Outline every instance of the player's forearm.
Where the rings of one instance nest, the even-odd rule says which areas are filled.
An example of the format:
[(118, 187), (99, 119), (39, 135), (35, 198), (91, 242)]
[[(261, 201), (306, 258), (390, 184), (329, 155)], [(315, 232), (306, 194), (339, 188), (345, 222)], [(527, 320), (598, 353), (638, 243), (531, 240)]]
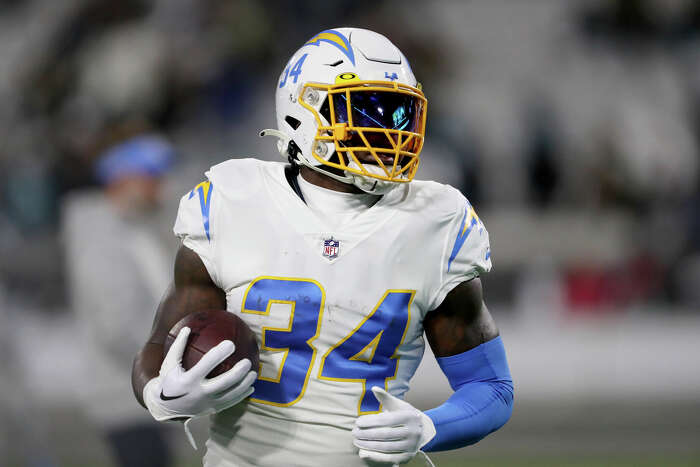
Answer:
[(132, 387), (137, 401), (145, 408), (145, 404), (143, 400), (143, 391), (146, 384), (153, 378), (157, 376), (163, 360), (163, 345), (150, 342), (148, 342), (135, 357), (132, 369)]
[(437, 435), (422, 449), (426, 451), (439, 451), (463, 447), (477, 442), (506, 423), (511, 416), (513, 401), (513, 385), (506, 359), (505, 351), (500, 336), (471, 350), (455, 356), (437, 359), (440, 364), (455, 392), (443, 405), (425, 412), (434, 423)]
[(439, 407), (426, 412), (433, 422), (437, 435), (422, 449), (427, 452), (449, 450), (467, 446), (479, 441), (489, 434), (497, 430), (507, 422), (511, 415), (513, 398), (512, 383), (501, 382), (486, 383), (467, 385), (456, 392), (446, 403)]
[(164, 343), (170, 330), (176, 323), (189, 314), (201, 310), (226, 308), (226, 296), (224, 292), (213, 284), (204, 265), (198, 255), (193, 251), (183, 246), (178, 252), (176, 260), (174, 285), (170, 287), (158, 308), (149, 340), (135, 357), (132, 372), (132, 386), (136, 399), (145, 407), (143, 399), (143, 391), (147, 383), (152, 379), (158, 376), (164, 357)]

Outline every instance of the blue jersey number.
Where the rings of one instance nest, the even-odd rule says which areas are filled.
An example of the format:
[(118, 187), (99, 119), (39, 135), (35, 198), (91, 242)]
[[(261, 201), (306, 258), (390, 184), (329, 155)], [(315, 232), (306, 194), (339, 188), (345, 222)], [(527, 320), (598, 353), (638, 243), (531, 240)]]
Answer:
[[(271, 277), (260, 277), (252, 281), (244, 296), (242, 312), (269, 316), (272, 304), (288, 304), (291, 308), (288, 326), (281, 328), (263, 327), (261, 351), (282, 352), (282, 359), (275, 377), (259, 375), (251, 401), (278, 406), (291, 406), (304, 396), (316, 354), (313, 342), (319, 335), (325, 300), (325, 292), (319, 283), (311, 279), (302, 279)], [(410, 306), (416, 291), (402, 291), (388, 290), (370, 314), (342, 340), (326, 352), (321, 361), (318, 377), (325, 380), (357, 382), (362, 384), (363, 390), (358, 406), (358, 414), (380, 411), (380, 404), (368, 388), (376, 385), (386, 388), (386, 382), (396, 376), (398, 356), (394, 354), (405, 337), (410, 318)]]
[(259, 376), (254, 386), (255, 392), (251, 400), (280, 406), (289, 406), (298, 401), (304, 394), (316, 352), (311, 342), (318, 337), (325, 297), (325, 293), (319, 283), (310, 279), (296, 279), (261, 277), (251, 283), (244, 298), (242, 313), (269, 315), (271, 306), (276, 303), (292, 305), (287, 328), (275, 328), (263, 327), (261, 351), (284, 352), (277, 376), (273, 378)]
[(358, 414), (375, 413), (380, 410), (379, 402), (371, 391), (367, 391), (368, 387), (379, 386), (386, 389), (386, 381), (396, 377), (397, 361), (396, 350), (404, 339), (409, 320), (409, 308), (415, 292), (411, 291), (386, 291), (380, 303), (357, 327), (323, 356), (318, 378), (329, 380), (359, 382), (363, 387), (363, 394), (358, 404)]

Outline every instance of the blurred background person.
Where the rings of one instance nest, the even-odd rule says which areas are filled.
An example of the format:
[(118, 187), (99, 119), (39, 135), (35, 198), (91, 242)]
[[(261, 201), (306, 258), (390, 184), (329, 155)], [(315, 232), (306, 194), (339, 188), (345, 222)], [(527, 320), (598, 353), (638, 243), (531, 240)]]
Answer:
[(134, 324), (153, 314), (164, 290), (168, 288), (173, 250), (171, 236), (162, 229), (162, 184), (173, 163), (174, 149), (164, 138), (150, 134), (143, 134), (128, 139), (106, 150), (97, 160), (96, 175), (103, 189), (81, 191), (64, 198), (62, 228), (70, 302), (82, 339), (79, 344), (86, 373), (76, 389), (89, 418), (102, 433), (113, 452), (116, 464), (122, 466), (173, 466), (163, 427), (154, 423), (141, 408), (131, 403), (129, 382), (134, 346), (146, 337), (134, 329)]

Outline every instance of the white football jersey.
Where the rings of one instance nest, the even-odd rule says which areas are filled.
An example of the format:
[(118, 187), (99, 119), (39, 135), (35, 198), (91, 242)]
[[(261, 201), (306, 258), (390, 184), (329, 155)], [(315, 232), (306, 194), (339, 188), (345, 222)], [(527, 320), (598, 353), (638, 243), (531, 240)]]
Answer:
[(332, 229), (297, 196), (284, 177), (285, 164), (240, 158), (216, 165), (206, 173), (207, 179), (182, 198), (174, 231), (186, 246), (199, 254), (215, 284), (227, 293), (227, 309), (241, 317), (259, 338), (260, 366), (255, 391), (248, 401), (213, 416), (205, 466), (255, 465), (364, 465), (352, 443), (351, 429), (357, 416), (382, 410), (370, 388), (377, 385), (402, 398), (424, 352), (422, 321), (427, 312), (437, 307), (453, 287), (491, 269), (488, 233), (465, 197), (449, 186), (423, 180), (400, 185), (345, 225)]

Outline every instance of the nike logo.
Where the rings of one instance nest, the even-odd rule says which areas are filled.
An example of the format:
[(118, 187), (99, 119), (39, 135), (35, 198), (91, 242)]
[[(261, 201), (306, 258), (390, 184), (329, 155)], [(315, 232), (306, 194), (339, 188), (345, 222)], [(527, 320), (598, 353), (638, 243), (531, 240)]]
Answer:
[(162, 400), (167, 401), (177, 399), (182, 397), (186, 395), (187, 393), (182, 394), (177, 396), (168, 396), (164, 395), (163, 391), (161, 389), (160, 397)]

